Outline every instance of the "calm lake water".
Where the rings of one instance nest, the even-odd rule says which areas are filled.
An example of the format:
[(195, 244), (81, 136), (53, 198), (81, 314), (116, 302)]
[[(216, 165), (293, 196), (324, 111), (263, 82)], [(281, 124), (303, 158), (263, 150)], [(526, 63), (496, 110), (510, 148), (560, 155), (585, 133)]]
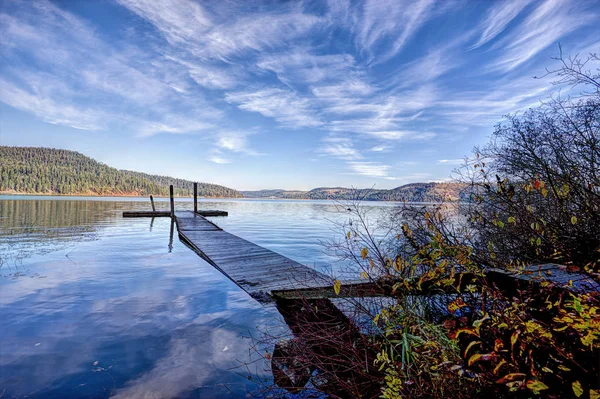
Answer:
[[(176, 233), (170, 238), (171, 223), (169, 218), (122, 219), (121, 213), (126, 210), (150, 210), (149, 200), (137, 198), (108, 198), (0, 196), (0, 397), (89, 398), (251, 397), (261, 395), (256, 377), (269, 379), (268, 363), (259, 355), (270, 347), (252, 349), (265, 331), (286, 330), (275, 309), (263, 307), (179, 241)], [(319, 242), (340, 235), (333, 222), (342, 222), (348, 218), (331, 201), (203, 200), (199, 208), (227, 210), (230, 217), (212, 219), (224, 229), (321, 271), (336, 273), (338, 267)], [(368, 203), (375, 215), (390, 209), (391, 203)], [(193, 209), (192, 201), (183, 199), (176, 202), (177, 209)], [(159, 198), (157, 208), (167, 210), (169, 201)], [(244, 364), (254, 360), (251, 380)]]

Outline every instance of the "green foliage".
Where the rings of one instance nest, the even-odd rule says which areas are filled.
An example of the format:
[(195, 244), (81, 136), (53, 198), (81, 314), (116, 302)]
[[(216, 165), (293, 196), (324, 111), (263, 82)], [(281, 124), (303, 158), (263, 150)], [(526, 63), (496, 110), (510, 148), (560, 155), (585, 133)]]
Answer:
[[(193, 196), (193, 182), (169, 177), (115, 169), (76, 152), (72, 151), (45, 148), (0, 146), (0, 192), (12, 193), (55, 194), (65, 195), (72, 194), (103, 195), (146, 195), (169, 196), (169, 184), (174, 185), (175, 196)], [(198, 183), (198, 195), (208, 197), (241, 197), (240, 193), (232, 189), (214, 184)]]

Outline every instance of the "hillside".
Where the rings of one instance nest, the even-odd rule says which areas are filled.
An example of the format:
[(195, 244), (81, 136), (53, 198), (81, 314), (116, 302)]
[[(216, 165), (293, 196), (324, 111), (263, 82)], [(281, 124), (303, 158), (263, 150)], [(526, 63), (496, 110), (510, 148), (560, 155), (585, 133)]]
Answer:
[[(174, 185), (176, 196), (191, 196), (193, 192), (193, 182), (186, 180), (113, 168), (77, 152), (65, 150), (31, 147), (16, 147), (0, 146), (0, 193), (10, 193), (92, 195), (147, 195), (168, 196), (170, 184)], [(208, 197), (233, 197), (238, 198), (242, 196), (238, 191), (223, 186), (205, 183), (198, 183), (199, 196)]]
[(437, 202), (442, 200), (455, 201), (459, 199), (462, 186), (456, 183), (412, 183), (388, 190), (364, 189), (353, 189), (337, 187), (331, 188), (326, 187), (313, 189), (309, 191), (290, 191), (277, 189), (273, 190), (243, 191), (241, 193), (248, 198), (269, 198), (292, 199), (326, 199), (341, 200), (358, 199), (372, 201), (384, 200), (389, 201), (426, 202)]

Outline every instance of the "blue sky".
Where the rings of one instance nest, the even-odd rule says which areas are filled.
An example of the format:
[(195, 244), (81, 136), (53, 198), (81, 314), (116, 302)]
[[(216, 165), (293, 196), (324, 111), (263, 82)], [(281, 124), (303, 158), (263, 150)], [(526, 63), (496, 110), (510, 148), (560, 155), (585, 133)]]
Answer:
[(240, 189), (278, 188), (299, 189), (328, 186), (392, 188), (409, 182), (446, 180), (459, 160), (485, 141), (504, 114), (534, 106), (557, 89), (546, 79), (533, 78), (558, 65), (550, 58), (557, 55), (560, 41), (566, 54), (600, 52), (600, 1), (538, 1), (304, 1), (279, 2), (152, 0), (80, 1), (0, 1), (0, 145), (43, 146), (76, 150), (116, 167), (216, 183)]

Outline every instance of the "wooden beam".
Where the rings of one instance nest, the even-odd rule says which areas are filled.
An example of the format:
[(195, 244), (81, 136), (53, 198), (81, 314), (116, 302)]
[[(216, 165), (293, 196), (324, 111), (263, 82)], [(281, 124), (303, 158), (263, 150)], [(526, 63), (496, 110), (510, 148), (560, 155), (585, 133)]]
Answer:
[(170, 185), (170, 215), (173, 219), (175, 214), (174, 203), (174, 190), (173, 185)]
[(201, 211), (196, 211), (197, 214), (201, 216), (207, 217), (208, 216), (228, 216), (228, 212), (227, 211), (213, 210), (199, 210)]
[(197, 200), (198, 192), (198, 183), (194, 182), (193, 186), (194, 190), (194, 212), (198, 212)]
[(150, 194), (150, 199), (153, 213), (154, 212), (156, 212), (153, 196), (151, 195)]
[(291, 289), (275, 290), (271, 293), (273, 297), (289, 300), (297, 300), (304, 299), (309, 300), (331, 298), (366, 297), (373, 297), (390, 296), (392, 292), (391, 287), (387, 283), (363, 282), (358, 282), (346, 283), (342, 282), (339, 294), (336, 294), (332, 285), (316, 287)]
[(123, 212), (122, 216), (125, 218), (150, 217), (169, 217), (171, 216), (170, 212), (166, 211), (133, 211), (131, 212)]
[[(543, 281), (554, 283), (556, 290), (563, 290), (583, 292), (589, 292), (600, 291), (600, 285), (579, 272), (568, 272), (564, 266), (552, 264), (526, 266), (522, 274), (494, 268), (486, 269), (486, 279), (507, 295), (514, 295), (521, 289), (531, 286), (536, 286)], [(401, 280), (380, 282), (356, 281), (341, 282), (339, 295), (334, 292), (333, 284), (307, 288), (295, 288), (275, 290), (271, 292), (272, 297), (284, 299), (295, 300), (305, 299), (310, 300), (328, 298), (369, 297), (394, 296), (393, 285)], [(472, 283), (476, 278), (472, 273), (459, 273), (456, 279), (461, 284), (442, 287), (432, 285), (431, 282), (424, 282), (420, 290), (415, 290), (405, 294), (417, 296), (448, 293), (449, 294), (463, 291), (465, 286)], [(404, 290), (403, 285), (398, 290)]]
[[(126, 211), (121, 214), (125, 218), (150, 217), (171, 217), (171, 211)], [(208, 216), (212, 217), (217, 216), (228, 216), (228, 211), (212, 210), (201, 210), (197, 212), (198, 215), (206, 217)]]

